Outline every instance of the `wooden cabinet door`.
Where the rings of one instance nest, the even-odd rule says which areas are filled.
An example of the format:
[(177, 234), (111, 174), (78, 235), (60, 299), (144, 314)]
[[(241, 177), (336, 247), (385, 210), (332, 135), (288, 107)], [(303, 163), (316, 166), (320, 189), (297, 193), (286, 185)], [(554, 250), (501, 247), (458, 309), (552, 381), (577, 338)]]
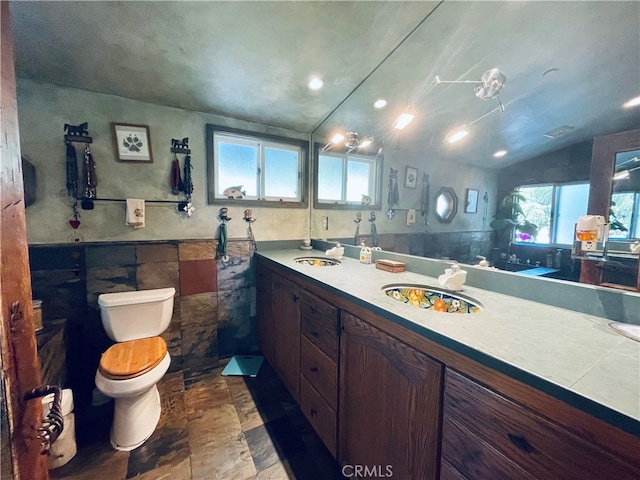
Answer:
[(300, 358), (300, 327), (299, 290), (297, 285), (277, 275), (273, 275), (273, 313), (274, 335), (274, 367), (298, 404), (299, 402), (299, 380)]
[(265, 358), (270, 365), (274, 366), (275, 355), (274, 351), (275, 345), (275, 330), (273, 310), (273, 297), (272, 278), (269, 270), (263, 267), (258, 263), (257, 269), (256, 288), (256, 296), (258, 323), (258, 340), (260, 348)]
[(354, 316), (343, 311), (342, 316), (344, 330), (341, 337), (340, 376), (339, 445), (339, 460), (342, 465), (360, 465), (371, 470), (376, 468), (385, 474), (390, 467), (394, 478), (424, 480), (438, 478), (439, 472), (438, 450), (440, 407), (443, 372), (441, 364)]

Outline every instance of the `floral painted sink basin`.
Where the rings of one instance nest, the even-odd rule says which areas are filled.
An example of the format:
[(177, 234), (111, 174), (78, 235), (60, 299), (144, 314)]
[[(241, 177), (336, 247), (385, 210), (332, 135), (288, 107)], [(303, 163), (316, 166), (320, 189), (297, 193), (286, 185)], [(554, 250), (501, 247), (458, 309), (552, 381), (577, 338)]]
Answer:
[(461, 295), (456, 295), (435, 289), (427, 286), (415, 285), (389, 285), (382, 288), (383, 293), (392, 298), (403, 303), (407, 303), (420, 308), (437, 311), (445, 313), (476, 313), (482, 311), (482, 306), (478, 301)]
[(295, 262), (302, 265), (319, 266), (332, 266), (339, 265), (341, 262), (337, 260), (329, 258), (324, 257), (299, 257), (294, 259)]

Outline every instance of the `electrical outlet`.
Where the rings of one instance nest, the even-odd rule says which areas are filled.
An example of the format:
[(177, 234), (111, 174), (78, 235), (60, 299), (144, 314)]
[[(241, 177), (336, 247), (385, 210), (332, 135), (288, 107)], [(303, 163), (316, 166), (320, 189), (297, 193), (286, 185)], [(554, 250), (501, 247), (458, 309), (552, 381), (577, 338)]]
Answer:
[(323, 216), (322, 219), (322, 227), (324, 230), (328, 230), (329, 226), (329, 221), (328, 216)]

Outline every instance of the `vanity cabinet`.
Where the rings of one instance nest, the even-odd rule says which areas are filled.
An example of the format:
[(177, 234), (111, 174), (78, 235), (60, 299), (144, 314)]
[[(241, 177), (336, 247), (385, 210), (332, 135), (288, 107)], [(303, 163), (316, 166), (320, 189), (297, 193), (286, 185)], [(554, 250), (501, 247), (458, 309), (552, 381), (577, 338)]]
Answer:
[(443, 368), (440, 363), (346, 311), (341, 311), (343, 330), (341, 339), (340, 374), (340, 462), (344, 465), (356, 465), (379, 466), (382, 472), (386, 472), (387, 466), (392, 470), (394, 478), (424, 480), (437, 478), (438, 468), (440, 402)]
[(446, 373), (443, 406), (442, 450), (442, 478), (480, 478), (564, 480), (639, 479), (640, 472), (636, 469), (590, 442), (573, 434), (545, 418), (542, 413), (520, 405), (448, 367)]
[(260, 342), (264, 352), (326, 446), (342, 465), (362, 465), (385, 477), (391, 468), (393, 478), (410, 479), (569, 479), (640, 479), (640, 437), (624, 431), (523, 382), (495, 370), (371, 311), (365, 305), (325, 289), (319, 284), (300, 277), (274, 262), (259, 258), (258, 263), (258, 298), (258, 319)]
[(301, 332), (300, 345), (300, 408), (334, 457), (337, 457), (337, 421), (338, 357), (339, 313), (336, 307), (316, 296), (301, 289), (300, 294), (300, 328)]
[(272, 276), (269, 270), (265, 269), (258, 269), (256, 277), (256, 308), (259, 315), (257, 324), (258, 334), (258, 341), (260, 349), (268, 363), (273, 366), (275, 363), (275, 331), (274, 316), (273, 295)]
[[(272, 302), (273, 313), (272, 322), (273, 327), (272, 331), (274, 348), (272, 365), (295, 400), (299, 403), (300, 332), (299, 287), (294, 283), (276, 274), (271, 274)], [(270, 322), (267, 317), (266, 323)]]

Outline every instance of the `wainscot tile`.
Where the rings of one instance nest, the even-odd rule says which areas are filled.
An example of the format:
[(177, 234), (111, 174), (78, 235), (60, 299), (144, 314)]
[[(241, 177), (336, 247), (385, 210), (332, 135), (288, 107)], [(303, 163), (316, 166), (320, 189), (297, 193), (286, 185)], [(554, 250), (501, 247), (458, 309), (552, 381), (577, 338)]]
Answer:
[(80, 314), (86, 310), (87, 294), (87, 279), (84, 271), (70, 270), (39, 270), (31, 272), (33, 299), (42, 299), (43, 320), (45, 324), (54, 319), (67, 318), (75, 314)]
[(219, 258), (217, 266), (218, 290), (235, 290), (248, 287), (252, 284), (253, 274), (251, 267), (251, 262), (249, 257), (230, 257), (226, 263)]
[(181, 324), (182, 328), (199, 325), (203, 326), (216, 324), (218, 321), (218, 296), (216, 292), (211, 292), (179, 297)]
[(136, 265), (136, 249), (135, 245), (123, 245), (113, 244), (111, 245), (87, 245), (85, 255), (87, 268), (96, 267)]
[(158, 263), (150, 263), (138, 265), (136, 272), (138, 288), (139, 290), (174, 287), (179, 295), (180, 290), (178, 264), (177, 262), (160, 262)]
[(83, 246), (54, 246), (50, 247), (34, 246), (29, 246), (29, 261), (31, 270), (84, 270), (85, 264), (85, 250)]
[(247, 240), (242, 240), (240, 241), (232, 241), (228, 242), (227, 247), (227, 253), (229, 257), (250, 257), (253, 253), (253, 246), (251, 242)]
[(105, 293), (132, 291), (137, 289), (136, 275), (136, 271), (135, 267), (95, 267), (87, 270), (87, 303), (90, 308), (98, 308), (97, 303), (97, 299), (100, 294)]
[(182, 357), (184, 366), (197, 365), (210, 361), (218, 356), (217, 330), (216, 325), (198, 325), (191, 327), (183, 327), (182, 332)]
[(213, 241), (197, 242), (182, 242), (178, 245), (179, 257), (180, 261), (198, 260), (207, 259), (215, 259), (218, 241)]
[(207, 259), (203, 260), (179, 261), (180, 275), (180, 289), (183, 296), (206, 292), (212, 292), (216, 290), (217, 286), (217, 274), (216, 261), (212, 259)]
[(161, 243), (157, 244), (140, 244), (136, 246), (136, 259), (138, 264), (149, 263), (170, 262), (174, 262), (178, 261), (178, 248), (176, 244), (172, 243)]

